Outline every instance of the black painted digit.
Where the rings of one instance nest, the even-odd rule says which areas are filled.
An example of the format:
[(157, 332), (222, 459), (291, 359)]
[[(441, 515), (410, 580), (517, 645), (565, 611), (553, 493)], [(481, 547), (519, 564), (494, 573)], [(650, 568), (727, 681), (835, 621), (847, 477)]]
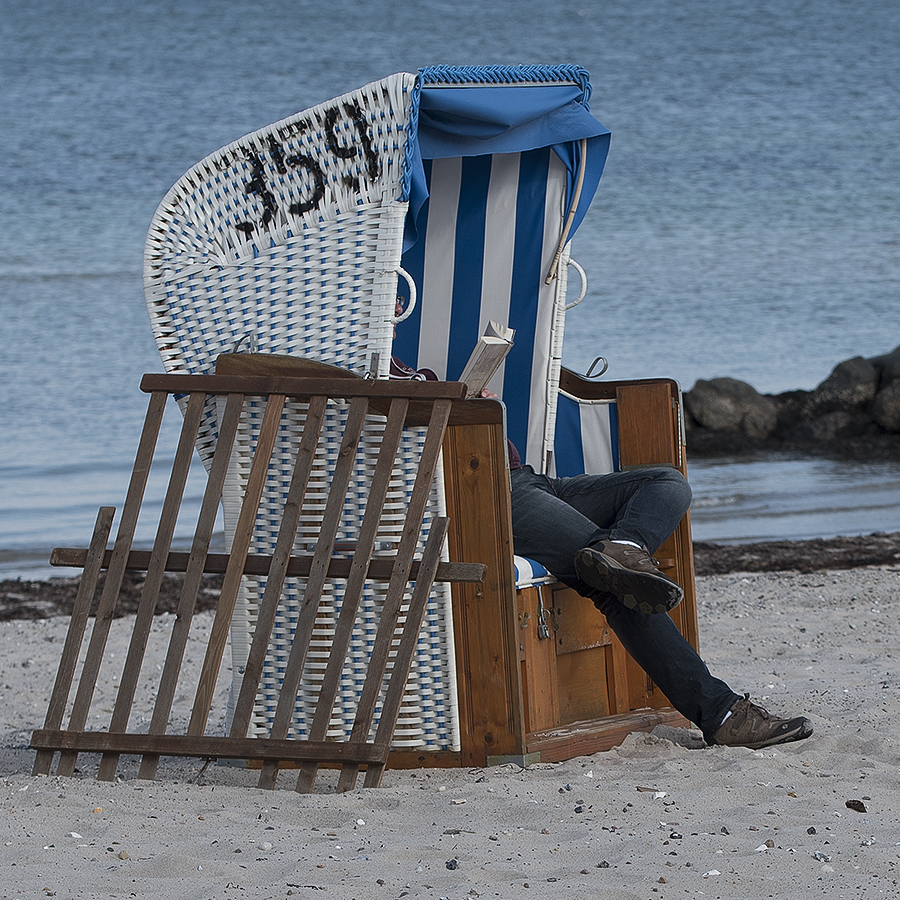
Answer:
[[(366, 162), (368, 176), (372, 181), (379, 176), (380, 167), (377, 154), (374, 150), (363, 111), (357, 102), (344, 104), (344, 111), (349, 117), (359, 138)], [(357, 155), (357, 149), (353, 146), (341, 146), (338, 142), (338, 138), (335, 127), (339, 113), (338, 108), (331, 108), (325, 115), (326, 141), (328, 149), (339, 159), (348, 159)]]
[(285, 166), (285, 161), (283, 149), (274, 136), (270, 135), (268, 139), (268, 144), (270, 151), (276, 170), (280, 174), (286, 174), (287, 170)]
[[(268, 225), (277, 210), (276, 198), (267, 187), (264, 178), (264, 166), (260, 156), (251, 153), (247, 158), (252, 167), (252, 176), (245, 186), (245, 193), (248, 197), (254, 194), (259, 196), (263, 208), (262, 219), (262, 226)], [(248, 221), (236, 223), (237, 229), (249, 235), (254, 232), (254, 224)]]
[(306, 155), (297, 155), (286, 159), (286, 164), (294, 168), (302, 168), (307, 170), (312, 177), (314, 184), (312, 197), (308, 200), (291, 204), (288, 210), (292, 213), (301, 215), (318, 207), (325, 193), (325, 178), (319, 165), (313, 157)]
[(366, 160), (369, 179), (374, 181), (380, 173), (380, 165), (378, 155), (373, 147), (368, 128), (362, 109), (355, 102), (351, 104), (345, 104), (345, 110), (350, 115), (361, 142)]

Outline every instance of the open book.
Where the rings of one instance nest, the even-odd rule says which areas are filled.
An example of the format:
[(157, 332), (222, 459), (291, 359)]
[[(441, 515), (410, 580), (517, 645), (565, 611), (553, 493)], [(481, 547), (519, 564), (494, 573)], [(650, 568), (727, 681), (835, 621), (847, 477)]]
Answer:
[(513, 344), (514, 330), (492, 321), (487, 326), (484, 333), (479, 339), (466, 365), (458, 379), (467, 385), (467, 398), (479, 396), (508, 353)]

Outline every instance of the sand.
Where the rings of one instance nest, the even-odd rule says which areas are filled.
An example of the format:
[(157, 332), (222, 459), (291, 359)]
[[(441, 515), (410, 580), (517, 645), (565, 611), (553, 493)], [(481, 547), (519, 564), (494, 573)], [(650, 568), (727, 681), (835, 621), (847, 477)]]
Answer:
[[(714, 575), (698, 578), (702, 652), (714, 672), (776, 713), (809, 715), (816, 731), (807, 741), (761, 750), (704, 746), (697, 731), (658, 728), (655, 734), (632, 734), (616, 749), (563, 763), (459, 770), (387, 771), (382, 787), (334, 795), (329, 772), (313, 795), (297, 795), (284, 774), (273, 792), (255, 788), (255, 772), (191, 760), (165, 762), (155, 783), (137, 780), (132, 760), (122, 763), (118, 782), (97, 782), (95, 758), (83, 757), (75, 778), (33, 777), (29, 733), (41, 725), (67, 623), (65, 617), (0, 623), (2, 839), (0, 843), (0, 897), (315, 898), (377, 900), (382, 898), (583, 897), (617, 900), (678, 898), (871, 898), (900, 896), (900, 739), (896, 723), (900, 717), (900, 565), (835, 571)], [(114, 621), (111, 641), (124, 647), (130, 620)], [(171, 628), (171, 616), (157, 616), (154, 630)]]

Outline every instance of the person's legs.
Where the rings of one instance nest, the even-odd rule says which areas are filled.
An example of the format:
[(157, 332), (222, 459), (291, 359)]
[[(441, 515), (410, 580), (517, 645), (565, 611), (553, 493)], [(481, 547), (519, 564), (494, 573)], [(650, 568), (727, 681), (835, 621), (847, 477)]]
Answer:
[(652, 554), (672, 533), (690, 506), (691, 490), (687, 481), (678, 470), (671, 468), (655, 468), (634, 470), (603, 475), (586, 475), (551, 480), (556, 496), (598, 525), (597, 537), (590, 544), (600, 540), (631, 541), (642, 545)]
[(700, 658), (667, 615), (646, 615), (622, 605), (614, 596), (598, 592), (578, 578), (573, 559), (578, 549), (604, 539), (640, 541), (653, 551), (668, 537), (686, 511), (691, 495), (685, 479), (675, 470), (641, 470), (604, 476), (580, 476), (564, 479), (551, 479), (524, 468), (511, 472), (514, 547), (516, 553), (537, 560), (557, 577), (584, 596), (592, 597), (628, 652), (662, 690), (676, 709), (701, 728), (716, 729), (727, 711), (739, 698), (725, 683), (713, 678)]
[[(602, 531), (596, 523), (556, 495), (555, 480), (534, 472), (530, 466), (511, 470), (512, 498), (512, 525), (515, 553), (538, 561), (557, 577), (567, 582), (577, 580), (573, 557), (578, 549), (602, 538)], [(588, 591), (588, 586), (581, 582), (581, 587)]]
[[(779, 720), (734, 692), (726, 683), (714, 677), (668, 615), (648, 615), (623, 605), (616, 596), (595, 589), (578, 578), (574, 564), (574, 553), (592, 543), (605, 540), (639, 540), (653, 552), (678, 524), (690, 501), (690, 488), (675, 470), (641, 470), (616, 476), (582, 476), (572, 479), (548, 479), (527, 467), (511, 472), (514, 551), (542, 563), (548, 570), (583, 596), (591, 598), (630, 655), (653, 680), (679, 712), (701, 729), (707, 742), (756, 747), (805, 738), (812, 733), (811, 723), (803, 717)], [(651, 520), (648, 528), (639, 521), (643, 514)], [(604, 488), (610, 485), (613, 498), (604, 497)], [(559, 489), (570, 503), (556, 495)], [(654, 483), (656, 491), (643, 490)]]
[(517, 553), (539, 561), (560, 578), (577, 578), (573, 556), (581, 548), (603, 540), (628, 540), (644, 545), (652, 554), (672, 532), (690, 506), (691, 490), (685, 478), (675, 469), (646, 469), (603, 475), (584, 475), (567, 478), (552, 479), (536, 473), (528, 466), (511, 471), (513, 528)]
[(594, 595), (595, 605), (606, 617), (608, 623), (627, 651), (662, 691), (676, 709), (703, 732), (705, 739), (709, 742), (726, 714), (741, 697), (724, 682), (712, 675), (704, 662), (686, 640), (668, 615), (647, 615), (625, 607), (612, 596)]
[(539, 561), (558, 577), (586, 596), (592, 590), (604, 590), (615, 594), (624, 605), (650, 613), (663, 613), (677, 605), (683, 595), (681, 587), (660, 572), (650, 554), (672, 533), (690, 504), (691, 490), (681, 473), (673, 469), (647, 469), (604, 475), (588, 475), (555, 479), (536, 474), (527, 467), (511, 472), (513, 525), (516, 552)]

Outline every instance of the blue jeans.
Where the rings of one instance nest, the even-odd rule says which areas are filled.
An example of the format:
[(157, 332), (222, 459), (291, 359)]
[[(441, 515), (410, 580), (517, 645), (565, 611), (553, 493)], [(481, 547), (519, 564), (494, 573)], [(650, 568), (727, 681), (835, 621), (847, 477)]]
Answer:
[(708, 740), (718, 728), (725, 714), (741, 697), (722, 681), (714, 677), (668, 615), (647, 615), (627, 608), (611, 595), (599, 593), (578, 578), (574, 565), (574, 554), (583, 547), (605, 539), (633, 541), (646, 547), (651, 554), (668, 538), (690, 506), (691, 490), (681, 473), (671, 468), (641, 469), (604, 475), (585, 475), (556, 479), (535, 473), (529, 466), (511, 470), (513, 534), (515, 553), (538, 561), (564, 583), (594, 601), (627, 651), (645, 671), (679, 712), (699, 727)]

